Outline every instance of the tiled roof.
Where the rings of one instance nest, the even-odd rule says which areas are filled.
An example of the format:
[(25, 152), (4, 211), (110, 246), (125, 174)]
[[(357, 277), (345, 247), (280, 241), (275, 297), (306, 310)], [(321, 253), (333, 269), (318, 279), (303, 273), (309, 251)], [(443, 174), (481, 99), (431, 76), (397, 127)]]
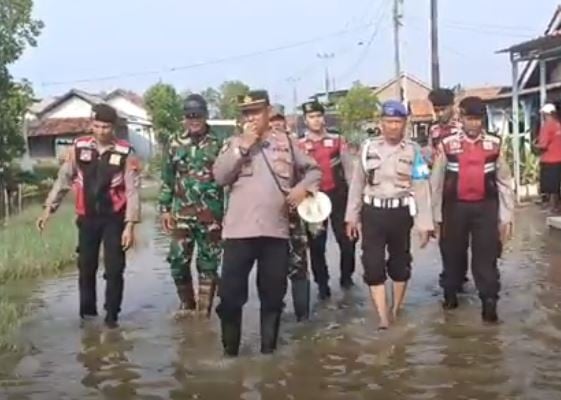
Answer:
[(132, 91), (121, 89), (117, 89), (110, 93), (109, 95), (105, 96), (105, 99), (108, 100), (112, 98), (117, 96), (121, 96), (125, 98), (134, 104), (140, 107), (144, 108), (145, 106), (144, 100), (141, 96), (136, 93)]
[(37, 123), (30, 126), (27, 134), (28, 137), (47, 136), (55, 136), (72, 134), (81, 134), (88, 133), (91, 120), (88, 118), (51, 118), (37, 121)]

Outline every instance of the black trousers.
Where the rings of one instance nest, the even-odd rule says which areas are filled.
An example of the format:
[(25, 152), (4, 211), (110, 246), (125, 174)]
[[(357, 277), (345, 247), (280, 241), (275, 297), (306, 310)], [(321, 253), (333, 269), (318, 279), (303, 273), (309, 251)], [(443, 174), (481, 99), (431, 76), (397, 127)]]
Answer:
[[(345, 217), (347, 197), (347, 191), (338, 189), (326, 193), (330, 199), (332, 204), (332, 212), (329, 219), (337, 242), (340, 250), (340, 269), (341, 273), (340, 278), (341, 283), (352, 278), (355, 268), (355, 242), (350, 240), (346, 234), (345, 225)], [(311, 266), (315, 282), (321, 285), (327, 284), (329, 280), (328, 266), (326, 260), (326, 250), (328, 221), (326, 219), (323, 229), (317, 234), (312, 234), (307, 232), (310, 251)]]
[[(363, 205), (361, 214), (362, 230), (362, 260), (364, 271), (364, 280), (367, 285), (372, 286), (381, 285), (386, 281), (387, 275), (395, 282), (407, 282), (411, 276), (411, 264), (412, 258), (410, 252), (410, 237), (413, 220), (407, 207), (392, 209), (375, 208), (369, 205)], [(386, 263), (386, 248), (389, 254), (389, 258)]]
[(237, 239), (228, 239), (224, 241), (223, 263), (218, 293), (221, 301), (217, 308), (218, 315), (223, 319), (231, 318), (240, 312), (248, 299), (248, 278), (255, 261), (257, 261), (257, 286), (262, 312), (280, 313), (284, 306), (283, 300), (286, 293), (289, 262), (289, 245), (287, 239), (264, 237)]
[(442, 235), (447, 244), (447, 257), (449, 261), (445, 263), (444, 290), (458, 291), (464, 279), (462, 264), (471, 238), (471, 267), (474, 280), (481, 299), (497, 299), (500, 288), (500, 279), (497, 260), (500, 254), (500, 245), (498, 225), (498, 201), (493, 199), (477, 202), (451, 202), (444, 207)]
[(121, 244), (121, 239), (125, 224), (123, 215), (113, 216), (79, 217), (77, 223), (79, 232), (78, 255), (80, 304), (80, 317), (97, 315), (96, 277), (99, 264), (100, 247), (102, 242), (104, 247), (104, 264), (105, 268), (104, 277), (106, 281), (105, 302), (104, 308), (108, 313), (116, 317), (120, 311), (123, 295), (124, 281), (123, 277), (126, 257)]
[[(442, 271), (439, 277), (439, 283), (442, 288), (444, 288), (444, 283), (446, 279), (446, 273), (447, 269), (444, 264), (451, 262), (448, 253), (449, 246), (445, 238), (441, 235), (439, 239), (439, 247), (441, 255), (442, 263)], [(462, 282), (465, 282), (467, 279), (468, 265), (468, 259), (469, 238), (466, 238), (468, 242), (464, 244), (466, 251), (462, 255), (461, 259), (456, 260), (455, 262), (459, 262), (458, 268), (463, 271), (463, 275)]]

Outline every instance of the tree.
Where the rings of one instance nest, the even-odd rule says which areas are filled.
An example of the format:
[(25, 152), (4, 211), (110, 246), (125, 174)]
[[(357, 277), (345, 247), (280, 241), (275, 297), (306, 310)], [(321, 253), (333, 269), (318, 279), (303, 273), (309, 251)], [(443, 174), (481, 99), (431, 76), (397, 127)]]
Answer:
[(166, 144), (170, 135), (180, 132), (182, 129), (183, 109), (182, 98), (177, 92), (173, 86), (161, 82), (154, 85), (147, 90), (144, 95), (144, 100), (152, 118), (152, 122), (155, 130), (158, 141), (162, 144)]
[(363, 123), (374, 118), (377, 112), (379, 106), (379, 102), (376, 96), (371, 89), (363, 85), (356, 81), (353, 86), (344, 97), (337, 102), (337, 108), (342, 120), (343, 133), (347, 132), (350, 133), (359, 129)]
[(242, 82), (237, 80), (233, 81), (226, 81), (219, 86), (220, 95), (218, 101), (218, 109), (220, 117), (224, 119), (235, 119), (239, 117), (239, 112), (237, 104), (237, 97), (240, 96), (246, 95), (250, 90), (249, 86)]
[(220, 104), (221, 95), (219, 91), (211, 87), (209, 87), (200, 93), (204, 97), (208, 104), (209, 112), (211, 118), (215, 118), (220, 117), (219, 102)]
[(0, 125), (0, 190), (4, 183), (8, 167), (13, 160), (23, 154), (25, 147), (23, 133), (23, 121), (27, 110), (32, 101), (32, 91), (30, 85), (26, 82), (16, 82), (10, 74), (8, 67), (20, 58), (27, 46), (36, 46), (36, 40), (44, 24), (40, 21), (32, 19), (31, 15), (33, 6), (33, 0), (0, 0)]

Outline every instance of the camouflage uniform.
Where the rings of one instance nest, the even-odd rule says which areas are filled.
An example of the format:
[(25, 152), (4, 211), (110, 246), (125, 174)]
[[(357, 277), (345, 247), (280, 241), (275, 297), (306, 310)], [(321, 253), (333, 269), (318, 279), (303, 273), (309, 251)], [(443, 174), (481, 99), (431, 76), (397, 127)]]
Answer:
[(162, 186), (159, 201), (161, 212), (170, 212), (175, 220), (175, 226), (167, 259), (171, 267), (171, 273), (176, 285), (182, 305), (187, 309), (193, 309), (197, 306), (194, 297), (190, 267), (195, 245), (197, 245), (197, 255), (196, 264), (199, 276), (199, 310), (209, 313), (216, 286), (217, 274), (221, 253), (221, 226), (224, 209), (224, 190), (215, 183), (212, 173), (212, 166), (223, 144), (223, 140), (216, 134), (210, 130), (199, 139), (186, 133), (173, 137), (165, 156), (162, 171)]

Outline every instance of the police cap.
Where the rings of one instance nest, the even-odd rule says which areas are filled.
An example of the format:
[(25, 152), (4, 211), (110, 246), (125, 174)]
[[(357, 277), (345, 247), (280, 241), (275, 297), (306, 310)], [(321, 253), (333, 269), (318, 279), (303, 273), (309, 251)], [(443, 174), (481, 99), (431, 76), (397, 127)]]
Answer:
[(116, 110), (110, 105), (103, 103), (99, 103), (101, 104), (96, 104), (93, 108), (93, 119), (97, 121), (114, 124), (118, 121), (118, 115)]
[(262, 108), (270, 105), (269, 96), (267, 90), (250, 90), (247, 94), (243, 95), (237, 97), (238, 106), (242, 111)]
[(459, 105), (461, 111), (464, 116), (483, 117), (486, 113), (486, 109), (485, 105), (480, 97), (472, 96), (464, 98)]
[(306, 114), (315, 112), (319, 112), (323, 114), (325, 113), (325, 109), (322, 104), (318, 101), (317, 100), (313, 100), (303, 104), (302, 107), (303, 113)]
[(208, 108), (207, 103), (203, 96), (199, 94), (190, 94), (185, 98), (184, 105), (184, 113), (185, 117), (198, 118), (208, 118)]
[(270, 115), (270, 119), (279, 118), (285, 119), (285, 110), (283, 105), (279, 104), (274, 104), (272, 107), (272, 109)]
[(381, 113), (382, 117), (392, 117), (405, 118), (408, 116), (408, 112), (405, 106), (400, 102), (396, 100), (388, 100), (382, 104), (381, 109)]
[(428, 97), (433, 106), (438, 107), (444, 107), (449, 106), (454, 104), (454, 92), (449, 89), (435, 89), (430, 92)]

